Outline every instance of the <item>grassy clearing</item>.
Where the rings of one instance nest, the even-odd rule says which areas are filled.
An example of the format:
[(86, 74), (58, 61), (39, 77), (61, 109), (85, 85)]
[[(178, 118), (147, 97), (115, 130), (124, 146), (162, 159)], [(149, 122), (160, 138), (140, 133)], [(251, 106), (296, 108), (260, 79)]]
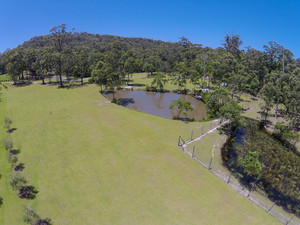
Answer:
[[(147, 73), (136, 73), (131, 77), (131, 82), (128, 84), (138, 84), (145, 85), (138, 88), (141, 89), (145, 89), (147, 85), (150, 87), (153, 79), (152, 77), (148, 78), (147, 75)], [(164, 89), (169, 91), (173, 91), (179, 88), (178, 87), (178, 86), (174, 84), (171, 78), (169, 78), (167, 83), (164, 85)], [(191, 80), (187, 80), (187, 83), (186, 88), (190, 90), (191, 91), (193, 91), (195, 87), (196, 86), (189, 81)]]
[[(59, 89), (54, 86), (44, 86), (36, 84), (25, 87), (12, 87), (5, 91), (6, 102), (1, 102), (1, 115), (7, 114), (13, 119), (13, 126), (18, 129), (12, 134), (17, 145), (21, 150), (19, 161), (25, 164), (24, 174), (32, 185), (36, 187), (39, 192), (36, 199), (31, 201), (42, 217), (49, 216), (57, 224), (249, 224), (279, 224), (277, 220), (255, 205), (242, 197), (196, 162), (192, 160), (177, 148), (178, 135), (182, 135), (185, 140), (189, 139), (190, 131), (199, 127), (199, 123), (187, 123), (165, 119), (134, 111), (112, 104), (106, 104), (103, 96), (98, 93), (99, 88), (93, 85), (69, 89)], [(0, 210), (0, 224), (21, 224), (21, 203), (28, 201), (18, 199), (15, 193), (8, 188), (6, 176), (9, 170), (5, 151), (1, 148), (1, 194), (4, 199), (4, 204)]]

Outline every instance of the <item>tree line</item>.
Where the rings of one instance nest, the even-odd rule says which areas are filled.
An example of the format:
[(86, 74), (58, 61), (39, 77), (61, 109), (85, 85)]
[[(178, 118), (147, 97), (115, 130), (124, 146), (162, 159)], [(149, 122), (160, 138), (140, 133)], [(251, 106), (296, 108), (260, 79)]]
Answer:
[(28, 77), (39, 79), (45, 84), (45, 78), (49, 75), (58, 75), (60, 86), (64, 86), (62, 76), (81, 78), (82, 84), (84, 77), (92, 77), (92, 81), (110, 88), (114, 88), (119, 86), (130, 79), (130, 75), (136, 72), (146, 72), (154, 77), (154, 84), (158, 89), (162, 89), (167, 74), (178, 86), (178, 90), (186, 90), (186, 84), (188, 80), (196, 85), (206, 89), (205, 85), (219, 87), (226, 86), (230, 93), (232, 98), (239, 93), (246, 92), (262, 98), (265, 103), (262, 107), (262, 115), (267, 119), (272, 107), (276, 106), (275, 116), (278, 116), (280, 111), (277, 105), (281, 104), (285, 105), (284, 115), (291, 121), (291, 126), (295, 129), (299, 126), (300, 118), (300, 95), (300, 59), (295, 59), (293, 53), (276, 42), (272, 41), (266, 44), (263, 51), (248, 47), (241, 50), (242, 40), (239, 35), (226, 35), (221, 47), (214, 49), (190, 42), (186, 37), (181, 37), (178, 42), (173, 43), (141, 38), (129, 38), (107, 35), (91, 34), (84, 32), (78, 33), (67, 29), (67, 25), (64, 24), (51, 28), (48, 35), (35, 37), (14, 49), (6, 51), (0, 55), (0, 74), (8, 73), (15, 83), (24, 80)]

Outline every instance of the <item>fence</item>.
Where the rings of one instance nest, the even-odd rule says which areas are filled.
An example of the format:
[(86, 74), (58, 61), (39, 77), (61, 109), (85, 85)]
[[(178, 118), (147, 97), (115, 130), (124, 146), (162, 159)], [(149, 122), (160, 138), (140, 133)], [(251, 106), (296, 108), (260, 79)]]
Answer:
[[(258, 189), (252, 188), (248, 189), (241, 185), (237, 178), (235, 178), (232, 174), (223, 164), (221, 156), (221, 145), (224, 143), (215, 143), (217, 138), (213, 138), (219, 134), (215, 131), (221, 126), (228, 121), (224, 121), (221, 125), (219, 120), (214, 120), (216, 121), (211, 121), (211, 124), (208, 129), (203, 130), (203, 126), (197, 131), (193, 130), (191, 133), (190, 140), (184, 141), (179, 135), (178, 143), (178, 147), (183, 150), (183, 152), (187, 154), (192, 158), (203, 165), (207, 169), (226, 183), (237, 192), (246, 198), (247, 198), (265, 210), (284, 224), (289, 225), (295, 225), (300, 224), (300, 219), (291, 214), (284, 210), (273, 202), (269, 200), (265, 193)], [(197, 134), (198, 136), (194, 135)]]

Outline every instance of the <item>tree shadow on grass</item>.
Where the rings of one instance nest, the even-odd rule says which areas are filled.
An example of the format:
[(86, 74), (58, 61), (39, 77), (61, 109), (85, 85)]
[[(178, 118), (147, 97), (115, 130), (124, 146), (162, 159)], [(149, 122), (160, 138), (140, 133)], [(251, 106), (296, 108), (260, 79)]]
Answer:
[(70, 89), (79, 88), (87, 85), (85, 84), (82, 85), (81, 83), (65, 83), (62, 87), (60, 86), (57, 88), (66, 89)]
[(23, 187), (19, 188), (18, 195), (20, 198), (25, 199), (35, 199), (37, 194), (38, 194), (38, 192), (33, 185), (29, 185), (31, 186), (21, 186)]
[(8, 130), (5, 132), (10, 134), (11, 133), (12, 133), (18, 129), (16, 128), (12, 128)]
[(27, 81), (21, 81), (23, 82), (18, 82), (14, 84), (13, 85), (17, 87), (25, 87), (30, 85), (34, 83), (33, 82)]

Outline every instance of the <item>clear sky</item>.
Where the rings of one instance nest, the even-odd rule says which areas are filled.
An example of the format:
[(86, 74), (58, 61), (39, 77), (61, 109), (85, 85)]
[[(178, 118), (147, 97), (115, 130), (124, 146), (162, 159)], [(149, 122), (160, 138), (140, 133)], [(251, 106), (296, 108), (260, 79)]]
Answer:
[(77, 32), (85, 31), (90, 33), (109, 34), (130, 37), (142, 37), (174, 42), (178, 41), (178, 37), (184, 36), (194, 43), (198, 43), (215, 48), (220, 46), (226, 34), (240, 34), (244, 43), (243, 47), (250, 46), (262, 50), (264, 45), (271, 41), (276, 41), (293, 52), (296, 58), (300, 58), (300, 0), (227, 0), (223, 1), (211, 0), (167, 0), (151, 0), (146, 1), (140, 0), (129, 0), (125, 1), (117, 0), (69, 0), (53, 0), (49, 1), (43, 0), (0, 0), (0, 53), (9, 48), (13, 48), (34, 36), (47, 34), (52, 27), (63, 23), (67, 24), (70, 29), (74, 27)]

